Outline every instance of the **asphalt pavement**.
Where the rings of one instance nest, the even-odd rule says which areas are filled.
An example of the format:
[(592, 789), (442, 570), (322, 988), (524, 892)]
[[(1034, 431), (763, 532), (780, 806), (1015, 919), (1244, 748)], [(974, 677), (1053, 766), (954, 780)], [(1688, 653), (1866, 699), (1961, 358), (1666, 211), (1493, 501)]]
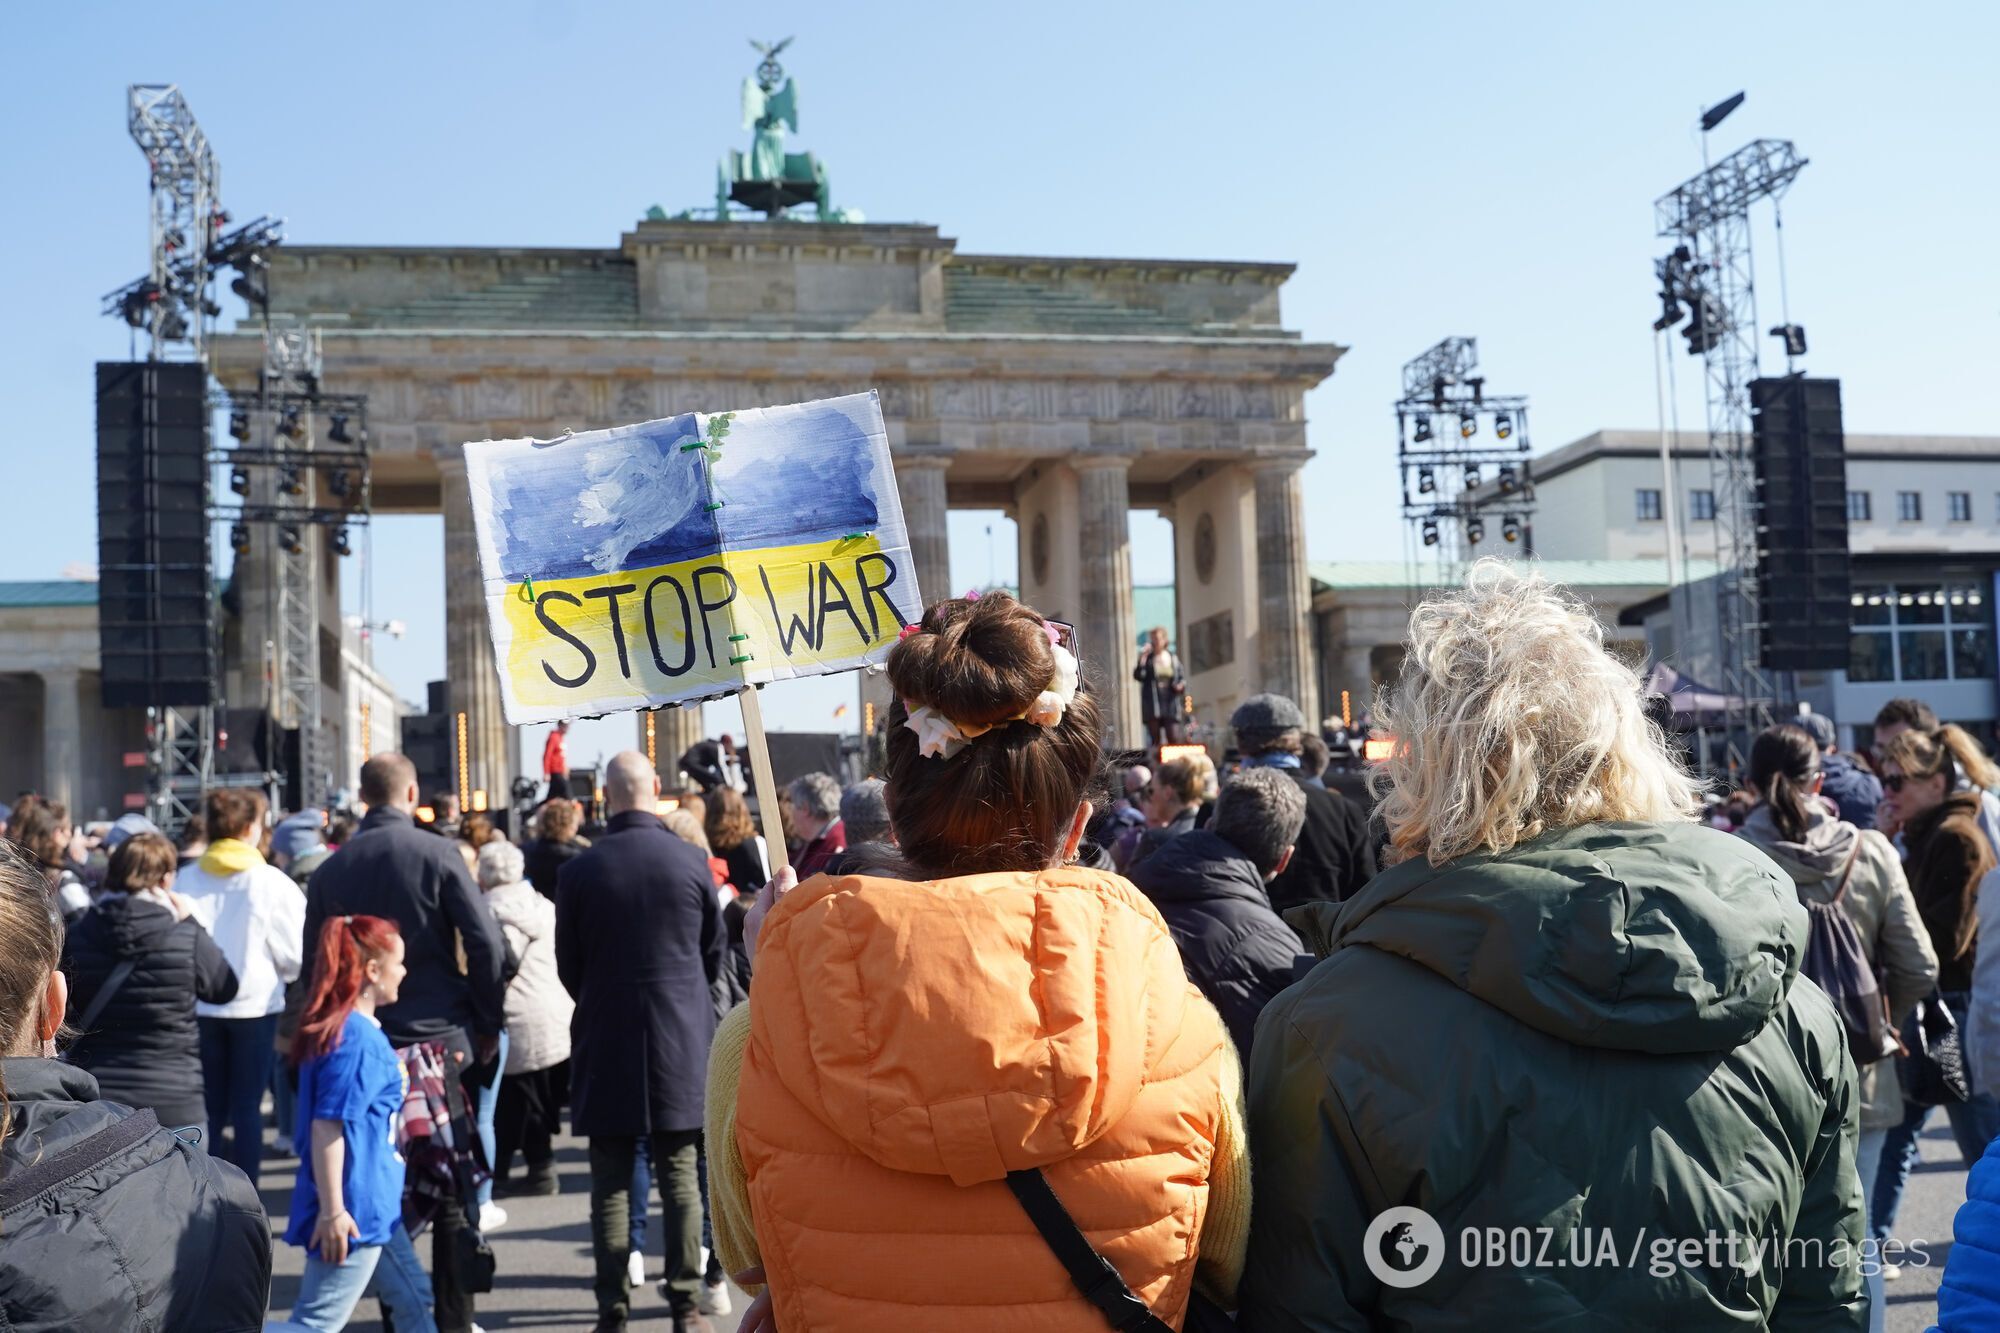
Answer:
[[(510, 1216), (506, 1226), (490, 1235), (499, 1267), (495, 1292), (478, 1298), (477, 1322), (485, 1329), (590, 1330), (595, 1321), (588, 1211), (588, 1170), (583, 1141), (566, 1137), (557, 1144), (562, 1193), (550, 1197), (500, 1199)], [(1936, 1290), (1949, 1254), (1952, 1218), (1964, 1195), (1965, 1173), (1941, 1114), (1922, 1142), (1923, 1160), (1911, 1180), (1897, 1228), (1900, 1240), (1912, 1248), (1899, 1279), (1886, 1284), (1887, 1333), (1924, 1333), (1934, 1319)], [(665, 1302), (653, 1287), (660, 1266), (658, 1200), (651, 1201), (651, 1260), (647, 1287), (633, 1294), (631, 1323), (635, 1329), (670, 1328)], [(282, 1232), (297, 1163), (288, 1157), (266, 1160), (260, 1185), (277, 1234)], [(291, 1308), (302, 1267), (302, 1251), (275, 1240), (272, 1316), (281, 1319)], [(720, 1333), (734, 1333), (748, 1298), (732, 1288), (733, 1314), (711, 1321)], [(352, 1330), (379, 1330), (378, 1313), (372, 1296), (357, 1311)], [(419, 1240), (419, 1252), (429, 1261), (429, 1237)]]

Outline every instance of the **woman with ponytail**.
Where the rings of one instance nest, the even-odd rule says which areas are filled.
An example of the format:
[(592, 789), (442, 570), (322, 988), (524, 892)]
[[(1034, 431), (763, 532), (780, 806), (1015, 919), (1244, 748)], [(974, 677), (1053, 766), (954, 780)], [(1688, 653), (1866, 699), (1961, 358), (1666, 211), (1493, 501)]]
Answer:
[[(1792, 879), (1801, 902), (1838, 903), (1880, 976), (1892, 1026), (1899, 1025), (1930, 992), (1938, 977), (1938, 961), (1894, 846), (1879, 832), (1861, 829), (1833, 814), (1824, 798), (1820, 747), (1808, 732), (1793, 724), (1767, 728), (1753, 744), (1748, 778), (1759, 801), (1738, 834), (1767, 854)], [(1855, 1162), (1866, 1204), (1875, 1192), (1878, 1169), (1890, 1134), (1905, 1118), (1905, 1106), (1894, 1060), (1880, 1059), (1858, 1066), (1861, 1122)], [(1865, 1273), (1871, 1295), (1871, 1330), (1884, 1328), (1880, 1274)]]
[[(1248, 1161), (1237, 1054), (1214, 1008), (1190, 982), (1174, 939), (1156, 907), (1126, 879), (1074, 864), (1099, 787), (1102, 717), (1055, 625), (1003, 592), (937, 602), (891, 651), (885, 798), (897, 849), (864, 874), (816, 875), (797, 885), (782, 871), (745, 920), (753, 993), (717, 1029), (709, 1071), (707, 1137), (716, 1249), (741, 1282), (764, 1288), (739, 1327), (819, 1333), (948, 1326), (957, 1333), (1025, 1329), (1081, 1333), (1106, 1329), (1105, 1315), (1074, 1283), (1038, 1225), (1064, 1212), (1141, 1306), (1180, 1329), (1200, 1293), (1201, 1318), (1234, 1306), (1249, 1230)], [(676, 1331), (707, 1327), (693, 1316), (676, 1321)]]
[(401, 1333), (436, 1333), (432, 1287), (400, 1218), (405, 1166), (396, 1146), (397, 1123), (405, 1093), (405, 1075), (375, 1016), (378, 1007), (395, 1003), (405, 973), (404, 944), (394, 922), (379, 917), (352, 915), (327, 918), (314, 945), (313, 980), (294, 1041), (292, 1057), (299, 1071), (295, 1150), (300, 1162), (285, 1240), (308, 1251), (292, 1322), (325, 1333), (342, 1329), (372, 1280)]

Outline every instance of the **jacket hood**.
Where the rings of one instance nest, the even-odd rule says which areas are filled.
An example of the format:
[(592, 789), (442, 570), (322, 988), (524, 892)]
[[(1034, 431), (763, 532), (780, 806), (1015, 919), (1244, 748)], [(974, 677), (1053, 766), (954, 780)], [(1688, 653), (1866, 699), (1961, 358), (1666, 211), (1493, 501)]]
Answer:
[(1228, 898), (1248, 900), (1269, 908), (1270, 900), (1265, 885), (1254, 864), (1232, 844), (1206, 829), (1192, 829), (1166, 841), (1133, 871), (1134, 882), (1155, 903), (1179, 903)]
[(1559, 831), (1499, 855), (1472, 855), (1438, 867), (1417, 859), (1386, 871), (1345, 904), (1312, 903), (1286, 914), (1315, 953), (1363, 945), (1410, 959), (1529, 1026), (1574, 1045), (1661, 1054), (1729, 1051), (1753, 1037), (1784, 1003), (1802, 954), (1809, 921), (1790, 878), (1756, 847), (1741, 838), (1693, 825), (1610, 823)]
[(973, 1184), (1071, 1157), (1116, 1125), (1180, 1035), (1193, 995), (1177, 949), (1157, 911), (1131, 884), (1114, 875), (1072, 867), (1035, 873), (999, 873), (920, 883), (858, 876), (816, 877), (784, 897), (759, 936), (753, 985), (753, 1041), (788, 1090), (831, 1130), (881, 1166)]
[(265, 859), (257, 847), (243, 840), (226, 838), (213, 841), (198, 863), (203, 871), (218, 878), (227, 878), (265, 864)]
[(123, 894), (111, 894), (98, 901), (94, 908), (105, 927), (114, 953), (121, 958), (143, 955), (156, 947), (161, 939), (175, 928), (177, 922), (172, 912), (158, 904)]
[(1799, 839), (1788, 839), (1780, 832), (1768, 804), (1759, 804), (1739, 833), (1768, 855), (1800, 885), (1816, 885), (1843, 872), (1859, 840), (1859, 830), (1814, 803), (1809, 824)]

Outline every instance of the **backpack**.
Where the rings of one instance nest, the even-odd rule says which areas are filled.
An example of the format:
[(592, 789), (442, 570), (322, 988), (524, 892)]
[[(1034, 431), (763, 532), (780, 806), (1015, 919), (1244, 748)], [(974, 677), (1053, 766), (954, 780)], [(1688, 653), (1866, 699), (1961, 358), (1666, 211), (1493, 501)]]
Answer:
[(1801, 972), (1817, 984), (1832, 1001), (1842, 1021), (1854, 1063), (1859, 1068), (1899, 1052), (1900, 1047), (1887, 1013), (1887, 1001), (1875, 968), (1856, 927), (1841, 905), (1862, 846), (1858, 838), (1831, 899), (1822, 902), (1799, 895), (1810, 916), (1809, 931)]

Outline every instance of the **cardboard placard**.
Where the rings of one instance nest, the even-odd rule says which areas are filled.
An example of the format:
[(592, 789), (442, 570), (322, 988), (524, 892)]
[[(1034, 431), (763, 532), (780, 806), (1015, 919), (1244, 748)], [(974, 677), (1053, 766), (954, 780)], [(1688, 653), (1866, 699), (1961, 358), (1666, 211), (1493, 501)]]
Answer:
[(467, 444), (465, 454), (483, 585), (508, 723), (519, 725), (716, 698), (772, 681), (851, 670), (881, 660), (923, 609), (877, 396), (870, 393), (776, 408), (681, 416), (545, 441), (522, 439)]

